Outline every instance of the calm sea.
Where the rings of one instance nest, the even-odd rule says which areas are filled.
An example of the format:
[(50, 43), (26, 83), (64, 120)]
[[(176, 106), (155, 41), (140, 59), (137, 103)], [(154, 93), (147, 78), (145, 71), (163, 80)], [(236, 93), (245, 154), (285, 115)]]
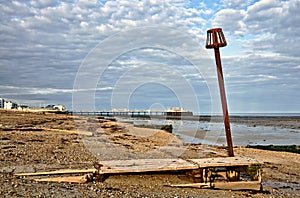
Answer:
[(253, 116), (253, 117), (257, 116), (272, 117), (300, 117), (300, 113), (242, 113), (234, 114), (234, 113), (230, 115), (232, 116)]
[[(234, 116), (249, 117), (300, 117), (300, 113), (230, 113), (230, 116)], [(197, 115), (201, 115), (199, 116), (204, 115), (204, 116), (207, 115), (211, 115), (209, 114), (195, 114)], [(220, 113), (219, 115), (221, 115)]]

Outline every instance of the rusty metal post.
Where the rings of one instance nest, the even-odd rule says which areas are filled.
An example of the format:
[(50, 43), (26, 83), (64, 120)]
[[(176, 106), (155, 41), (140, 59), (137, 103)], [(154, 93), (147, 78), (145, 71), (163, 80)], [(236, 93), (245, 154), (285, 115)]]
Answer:
[(231, 135), (230, 124), (227, 105), (226, 94), (225, 90), (223, 73), (222, 68), (220, 54), (219, 47), (223, 47), (227, 45), (226, 41), (221, 28), (215, 28), (207, 31), (207, 33), (206, 48), (209, 49), (214, 48), (215, 58), (217, 69), (219, 85), (222, 106), (224, 123), (226, 135), (226, 139), (228, 148), (228, 155), (230, 156), (234, 156), (232, 139)]

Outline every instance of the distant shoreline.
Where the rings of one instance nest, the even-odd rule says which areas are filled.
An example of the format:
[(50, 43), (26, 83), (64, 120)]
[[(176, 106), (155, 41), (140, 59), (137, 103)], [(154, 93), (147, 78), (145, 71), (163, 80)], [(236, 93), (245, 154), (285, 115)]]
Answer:
[[(272, 126), (281, 128), (285, 128), (293, 130), (300, 130), (300, 115), (296, 114), (286, 114), (284, 117), (280, 114), (272, 115), (258, 115), (252, 114), (254, 115), (233, 115), (229, 116), (230, 124), (239, 124), (248, 126), (252, 127), (261, 126)], [(178, 116), (170, 116), (154, 115), (148, 116), (150, 115), (133, 115), (135, 116), (127, 115), (120, 115), (116, 116), (100, 116), (100, 117), (110, 117), (125, 119), (131, 119), (135, 120), (136, 119), (149, 120), (153, 119), (162, 120), (181, 120), (199, 122), (219, 123), (223, 123), (223, 116), (219, 115), (210, 115)], [(99, 116), (95, 115), (89, 115), (95, 117), (99, 117)]]

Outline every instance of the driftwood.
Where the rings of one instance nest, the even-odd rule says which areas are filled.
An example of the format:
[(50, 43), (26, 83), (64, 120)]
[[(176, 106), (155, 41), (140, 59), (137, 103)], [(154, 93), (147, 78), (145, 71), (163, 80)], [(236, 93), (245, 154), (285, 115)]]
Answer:
[(18, 176), (33, 176), (50, 175), (54, 175), (71, 174), (88, 173), (93, 173), (97, 171), (96, 169), (83, 169), (85, 170), (79, 169), (65, 169), (61, 170), (45, 172), (23, 173), (16, 173), (13, 175)]
[(186, 184), (180, 184), (166, 185), (164, 186), (176, 187), (180, 187), (182, 188), (186, 187), (195, 188), (208, 188), (212, 187), (210, 185), (210, 183), (188, 183)]
[(35, 179), (32, 181), (39, 182), (54, 182), (63, 183), (61, 182), (68, 183), (76, 183), (80, 184), (85, 183), (92, 181), (93, 181), (93, 174), (91, 173), (89, 174), (88, 174), (81, 176), (64, 177), (49, 178)]

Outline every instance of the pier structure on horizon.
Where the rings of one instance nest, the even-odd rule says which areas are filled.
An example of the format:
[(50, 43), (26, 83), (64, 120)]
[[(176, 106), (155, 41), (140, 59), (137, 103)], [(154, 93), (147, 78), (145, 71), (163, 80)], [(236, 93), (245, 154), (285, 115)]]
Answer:
[(119, 109), (107, 110), (91, 111), (69, 111), (68, 114), (79, 115), (84, 115), (103, 116), (193, 116), (193, 112), (184, 110), (183, 108), (170, 108), (166, 110), (150, 110), (152, 109), (144, 110), (139, 110)]

